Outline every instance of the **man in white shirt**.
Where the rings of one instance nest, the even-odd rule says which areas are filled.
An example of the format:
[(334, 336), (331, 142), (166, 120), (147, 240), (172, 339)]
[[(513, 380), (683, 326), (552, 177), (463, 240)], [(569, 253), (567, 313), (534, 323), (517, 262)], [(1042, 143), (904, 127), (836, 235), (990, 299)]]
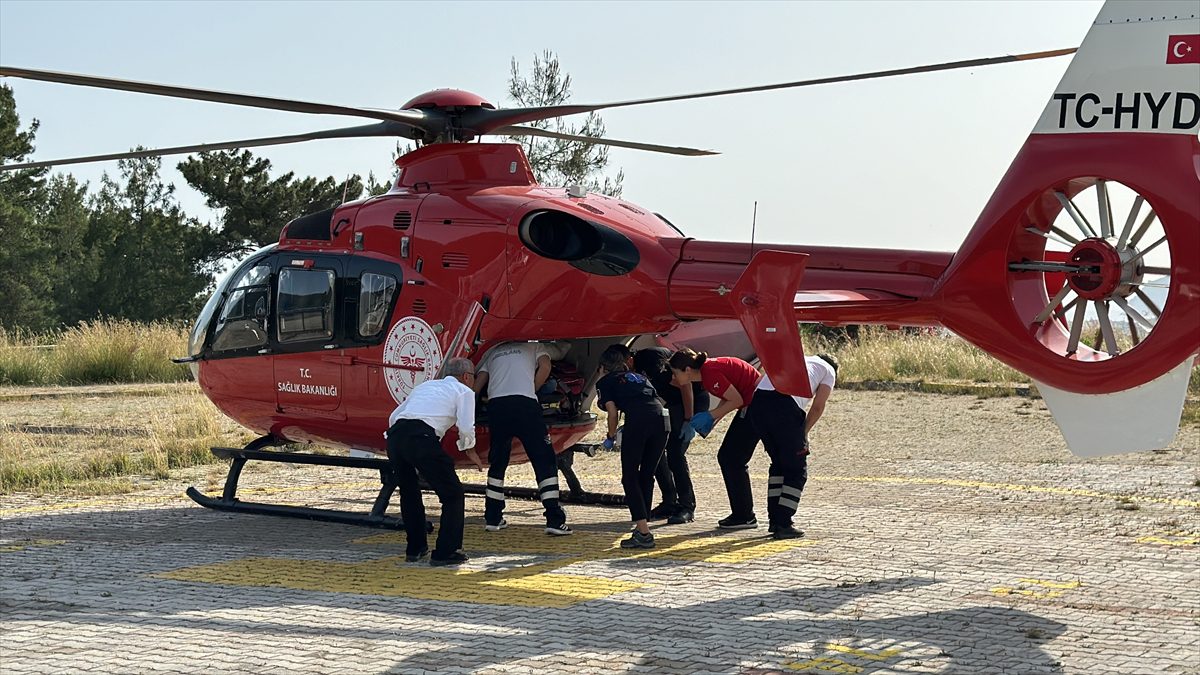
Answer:
[(471, 386), (474, 379), (474, 366), (469, 359), (455, 358), (445, 362), (442, 379), (426, 381), (414, 388), (407, 399), (391, 413), (387, 435), (387, 451), (400, 491), (402, 517), (407, 534), (406, 560), (417, 562), (428, 552), (425, 511), (417, 472), (437, 494), (442, 506), (436, 547), (430, 555), (430, 564), (436, 566), (461, 564), (469, 559), (462, 551), (464, 523), (464, 490), (454, 468), (454, 461), (442, 449), (441, 440), (451, 426), (457, 426), (459, 435), (457, 445), (481, 471), (482, 465), (475, 451), (475, 394)]
[(785, 395), (777, 392), (767, 376), (762, 377), (751, 402), (749, 415), (771, 460), (769, 471), (767, 508), (769, 519), (769, 530), (776, 539), (789, 539), (803, 536), (803, 531), (796, 529), (792, 520), (807, 479), (808, 434), (822, 415), (829, 396), (835, 385), (838, 361), (832, 354), (805, 357), (812, 398)]
[(559, 536), (570, 535), (572, 531), (566, 522), (566, 514), (559, 503), (558, 471), (555, 457), (536, 392), (547, 380), (551, 367), (550, 357), (545, 345), (529, 342), (511, 342), (494, 347), (485, 357), (478, 367), (474, 389), (488, 392), (487, 414), (490, 439), (488, 477), (485, 492), (485, 529), (495, 532), (508, 526), (502, 514), (505, 506), (504, 480), (512, 449), (513, 437), (519, 439), (534, 470), (546, 520), (545, 533)]

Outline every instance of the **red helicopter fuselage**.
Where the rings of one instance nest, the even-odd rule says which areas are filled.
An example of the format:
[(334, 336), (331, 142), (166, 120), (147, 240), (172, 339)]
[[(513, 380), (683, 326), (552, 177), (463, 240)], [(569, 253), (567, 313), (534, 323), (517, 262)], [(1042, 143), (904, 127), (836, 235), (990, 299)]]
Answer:
[[(751, 244), (693, 241), (655, 213), (615, 198), (538, 186), (519, 144), (447, 144), (427, 146), (400, 158), (396, 188), (384, 195), (346, 204), (313, 219), (298, 219), (284, 228), (278, 245), (248, 257), (217, 292), (199, 321), (191, 344), (202, 389), (226, 414), (252, 430), (282, 439), (382, 451), (387, 416), (417, 383), (434, 376), (444, 359), (461, 355), (477, 360), (493, 345), (514, 340), (564, 341), (568, 359), (590, 386), (599, 352), (609, 343), (668, 333), (683, 320), (735, 317), (726, 298), (752, 259)], [(947, 253), (770, 245), (810, 255), (803, 290), (867, 288), (885, 304), (907, 308), (877, 321), (918, 325), (936, 322), (915, 298), (928, 297), (952, 256)], [(547, 417), (557, 452), (583, 439), (596, 422), (584, 409), (569, 417)], [(392, 290), (385, 299), (387, 321), (379, 319), (371, 284)], [(246, 339), (222, 340), (222, 334), (240, 329)], [(488, 433), (477, 429), (480, 447), (486, 447)]]
[[(250, 429), (277, 438), (381, 452), (388, 415), (418, 383), (435, 376), (446, 359), (462, 355), (478, 362), (488, 349), (507, 341), (559, 341), (559, 363), (578, 384), (575, 398), (546, 414), (553, 445), (559, 453), (589, 435), (597, 420), (588, 410), (599, 352), (613, 342), (643, 345), (691, 320), (737, 319), (776, 387), (791, 394), (809, 393), (797, 322), (947, 327), (1043, 384), (1084, 395), (1126, 390), (1157, 378), (1196, 352), (1198, 269), (1188, 262), (1200, 244), (1189, 166), (1198, 153), (1194, 136), (1034, 136), (1029, 140), (958, 253), (700, 241), (687, 237), (664, 218), (634, 204), (580, 190), (538, 186), (520, 145), (465, 143), (428, 145), (398, 159), (399, 177), (389, 193), (295, 220), (282, 230), (279, 244), (252, 255), (217, 289), (196, 325), (189, 348), (204, 392), (227, 414)], [(1050, 258), (1040, 235), (1057, 214), (1052, 194), (1073, 195), (1096, 182), (1073, 164), (1085, 164), (1148, 195), (1179, 255), (1167, 307), (1155, 332), (1118, 360), (1082, 344), (1065, 356), (1066, 322), (1044, 322), (1047, 298), (1063, 287), (1065, 277), (1024, 270), (1024, 260)], [(1133, 263), (1115, 259), (1070, 282), (1084, 293), (1084, 283), (1119, 283)], [(476, 429), (481, 449), (488, 446), (486, 426)], [(1125, 154), (1107, 152), (1117, 140), (1128, 145)], [(1071, 147), (1073, 160), (1062, 158), (1061, 147)]]

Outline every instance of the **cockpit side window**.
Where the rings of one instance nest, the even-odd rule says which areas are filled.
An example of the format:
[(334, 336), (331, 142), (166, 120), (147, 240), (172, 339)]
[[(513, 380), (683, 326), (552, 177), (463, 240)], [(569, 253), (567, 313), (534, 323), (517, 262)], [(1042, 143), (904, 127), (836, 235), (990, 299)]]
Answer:
[(241, 350), (265, 346), (268, 338), (267, 323), (270, 312), (270, 279), (271, 269), (269, 265), (257, 265), (248, 269), (232, 284), (218, 318), (212, 345), (213, 352)]
[(358, 307), (358, 322), (357, 331), (361, 339), (376, 338), (387, 324), (397, 286), (397, 280), (392, 276), (368, 272), (361, 274)]
[(335, 273), (331, 270), (283, 268), (279, 273), (278, 290), (278, 338), (281, 343), (332, 339), (334, 330), (333, 310)]

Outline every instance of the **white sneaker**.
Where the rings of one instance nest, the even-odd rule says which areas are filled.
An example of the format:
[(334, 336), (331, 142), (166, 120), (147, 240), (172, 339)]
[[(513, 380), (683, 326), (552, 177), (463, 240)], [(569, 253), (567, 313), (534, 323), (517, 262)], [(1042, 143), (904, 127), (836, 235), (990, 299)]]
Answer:
[(485, 524), (485, 530), (487, 531), (494, 532), (502, 530), (508, 527), (507, 519), (501, 518), (498, 524)]

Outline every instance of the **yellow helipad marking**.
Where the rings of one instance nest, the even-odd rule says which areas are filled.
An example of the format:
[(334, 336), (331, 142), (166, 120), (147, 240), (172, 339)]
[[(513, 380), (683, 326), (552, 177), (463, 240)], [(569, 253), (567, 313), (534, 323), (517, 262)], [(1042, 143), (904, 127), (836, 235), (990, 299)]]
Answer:
[(858, 649), (844, 645), (828, 643), (823, 648), (828, 652), (836, 652), (847, 655), (845, 658), (826, 656), (820, 656), (812, 659), (784, 664), (786, 669), (814, 673), (843, 673), (850, 674), (862, 672), (866, 667), (857, 665), (846, 659), (863, 660), (870, 662), (879, 662), (892, 660), (903, 654), (903, 650), (894, 648), (875, 651), (864, 649)]
[(712, 563), (734, 564), (748, 562), (802, 547), (815, 545), (817, 541), (800, 539), (778, 541), (770, 539), (743, 539), (728, 537), (715, 536), (682, 539), (681, 541), (672, 541), (667, 537), (661, 537), (659, 547), (652, 552), (644, 552), (643, 555), (653, 555), (675, 559)]
[(806, 661), (787, 663), (783, 664), (786, 669), (810, 673), (824, 673), (853, 674), (862, 672), (865, 668), (848, 663), (840, 658), (826, 657), (817, 657)]
[(7, 544), (0, 544), (0, 553), (5, 553), (25, 550), (29, 548), (46, 547), (66, 544), (65, 540), (38, 539), (34, 540), (14, 541)]
[[(496, 533), (483, 531), (478, 525), (470, 525), (464, 536), (464, 548), (468, 551), (487, 551), (504, 553), (572, 556), (570, 563), (619, 558), (666, 558), (687, 561), (730, 564), (748, 562), (797, 548), (815, 545), (817, 541), (801, 539), (776, 541), (770, 538), (664, 534), (661, 529), (656, 531), (656, 547), (652, 549), (620, 549), (620, 541), (629, 536), (578, 530), (569, 537), (553, 537), (544, 535), (541, 526), (515, 525)], [(404, 546), (405, 534), (397, 532), (374, 535), (354, 540), (355, 544)]]
[(1143, 537), (1137, 539), (1137, 543), (1145, 543), (1184, 547), (1189, 547), (1200, 544), (1200, 534), (1195, 532), (1179, 531), (1171, 531)]
[(990, 589), (992, 593), (999, 596), (1018, 595), (1039, 599), (1048, 599), (1060, 597), (1067, 590), (1078, 588), (1083, 584), (1077, 580), (1061, 582), (1028, 578), (1020, 578), (1015, 581), (1013, 586), (997, 586)]
[(406, 597), (420, 599), (523, 606), (561, 608), (639, 588), (640, 584), (577, 575), (547, 574), (522, 570), (515, 572), (487, 572), (433, 568), (425, 564), (406, 564), (402, 557), (389, 557), (370, 561), (354, 563), (276, 558), (250, 558), (165, 572), (153, 576), (171, 580), (241, 586), (276, 587), (315, 591)]
[[(498, 533), (486, 533), (476, 526), (467, 532), (465, 544), (468, 551), (482, 550), (553, 557), (505, 571), (456, 570), (432, 568), (424, 564), (405, 564), (402, 557), (388, 557), (356, 563), (278, 558), (252, 558), (179, 569), (152, 576), (180, 581), (241, 586), (280, 587), (316, 591), (393, 596), (472, 603), (561, 608), (641, 588), (643, 584), (562, 572), (564, 568), (580, 563), (626, 558), (658, 558), (719, 563), (746, 562), (814, 543), (802, 540), (773, 541), (769, 539), (716, 536), (687, 537), (679, 535), (659, 535), (656, 549), (622, 550), (618, 544), (626, 535), (580, 531), (569, 537), (547, 537), (540, 526), (516, 525)], [(353, 540), (358, 544), (404, 546), (404, 533), (385, 533)]]

